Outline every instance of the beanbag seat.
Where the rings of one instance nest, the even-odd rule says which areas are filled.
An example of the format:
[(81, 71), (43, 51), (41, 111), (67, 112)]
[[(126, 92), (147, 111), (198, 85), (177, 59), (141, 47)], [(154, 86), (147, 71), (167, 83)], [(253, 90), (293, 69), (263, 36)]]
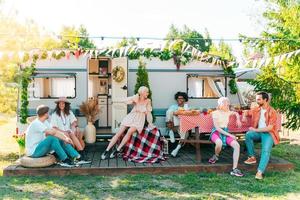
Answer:
[(47, 167), (52, 165), (56, 163), (56, 159), (55, 156), (51, 155), (46, 155), (46, 156), (38, 158), (34, 158), (26, 156), (24, 156), (21, 158), (20, 158), (19, 162), (21, 166), (26, 167), (32, 168)]

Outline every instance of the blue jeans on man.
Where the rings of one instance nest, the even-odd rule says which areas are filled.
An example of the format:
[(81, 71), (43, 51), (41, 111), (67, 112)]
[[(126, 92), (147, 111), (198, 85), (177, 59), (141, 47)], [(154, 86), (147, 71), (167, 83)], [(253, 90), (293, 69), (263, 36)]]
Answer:
[(272, 137), (270, 133), (266, 132), (260, 132), (260, 133), (252, 131), (248, 131), (246, 134), (246, 141), (245, 141), (249, 157), (253, 157), (255, 156), (254, 145), (254, 141), (261, 141), (262, 148), (261, 149), (261, 156), (260, 161), (258, 167), (258, 171), (261, 171), (259, 172), (264, 173), (268, 164), (270, 158), (271, 152), (274, 142)]
[(76, 158), (80, 155), (79, 154), (70, 144), (65, 144), (65, 142), (53, 136), (47, 136), (44, 140), (39, 143), (31, 157), (36, 158), (44, 156), (52, 151), (54, 151), (57, 155), (61, 161), (62, 161), (68, 158), (68, 156), (72, 158)]

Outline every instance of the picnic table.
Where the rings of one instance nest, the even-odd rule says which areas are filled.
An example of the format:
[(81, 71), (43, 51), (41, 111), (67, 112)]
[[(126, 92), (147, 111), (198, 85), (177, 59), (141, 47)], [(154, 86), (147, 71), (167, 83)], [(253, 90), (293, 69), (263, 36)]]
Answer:
[[(201, 163), (201, 159), (200, 144), (210, 144), (211, 142), (207, 140), (200, 140), (200, 134), (203, 133), (211, 133), (211, 131), (213, 127), (213, 121), (212, 116), (213, 115), (209, 114), (200, 113), (199, 115), (180, 115), (178, 116), (180, 121), (180, 132), (182, 133), (186, 133), (191, 130), (195, 128), (195, 139), (182, 139), (179, 141), (186, 143), (191, 143), (195, 144), (196, 152), (196, 161)], [(242, 126), (241, 127), (237, 127), (236, 120), (236, 115), (231, 115), (229, 121), (228, 128), (230, 133), (234, 134), (241, 133), (246, 133), (251, 125), (251, 118), (247, 116), (247, 122), (242, 122)], [(281, 127), (281, 116), (282, 115), (278, 114), (277, 121), (277, 127), (279, 131)], [(238, 115), (240, 116), (240, 120), (242, 121), (242, 115)]]

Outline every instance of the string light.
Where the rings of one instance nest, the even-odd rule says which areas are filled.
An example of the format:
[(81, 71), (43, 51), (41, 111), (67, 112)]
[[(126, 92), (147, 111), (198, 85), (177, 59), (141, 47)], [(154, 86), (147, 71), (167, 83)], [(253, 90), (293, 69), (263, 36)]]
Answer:
[[(191, 38), (183, 37), (175, 37), (171, 38), (159, 37), (129, 37), (109, 36), (86, 36), (78, 35), (80, 36), (70, 35), (56, 35), (56, 37), (60, 39), (65, 38), (80, 38), (99, 39), (103, 40), (106, 39), (110, 39), (115, 40), (135, 38), (137, 41), (144, 40), (171, 40), (173, 41), (178, 39), (189, 40), (202, 40), (207, 41), (205, 40), (218, 41), (230, 41), (234, 42), (235, 41), (242, 42), (246, 39), (238, 38), (211, 38), (195, 37)], [(260, 38), (256, 37), (254, 38), (247, 38), (247, 40), (254, 41), (269, 41), (273, 42), (280, 41), (299, 41), (300, 43), (300, 38)], [(40, 35), (24, 34), (16, 34), (0, 33), (0, 37), (13, 38), (17, 36), (24, 37), (31, 37), (29, 36), (36, 37), (40, 37)]]

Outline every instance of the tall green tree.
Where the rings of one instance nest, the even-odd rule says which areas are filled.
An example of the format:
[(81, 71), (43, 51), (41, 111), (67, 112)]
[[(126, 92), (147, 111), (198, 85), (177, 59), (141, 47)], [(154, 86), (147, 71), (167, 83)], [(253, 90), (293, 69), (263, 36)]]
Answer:
[(77, 28), (74, 26), (63, 26), (61, 32), (60, 31), (61, 40), (60, 44), (61, 48), (67, 48), (76, 49), (80, 47), (83, 48), (94, 48), (96, 47), (92, 40), (91, 41), (88, 37), (89, 35), (87, 29), (82, 25), (81, 24), (79, 28)]
[[(245, 46), (253, 52), (266, 52), (265, 56), (272, 57), (300, 49), (300, 0), (269, 0), (265, 2), (269, 5), (263, 15), (264, 19), (267, 23), (267, 25), (260, 35), (262, 40), (245, 36), (241, 36), (244, 42)], [(251, 83), (255, 86), (256, 90), (264, 90), (273, 94), (271, 104), (276, 108), (280, 110), (286, 114), (288, 121), (286, 125), (289, 128), (295, 129), (300, 128), (300, 111), (296, 108), (300, 108), (300, 56), (296, 57), (293, 57), (284, 62), (282, 62), (277, 66), (270, 64), (264, 67), (263, 73), (254, 81)]]
[(85, 48), (96, 48), (95, 44), (94, 43), (91, 39), (88, 38), (89, 36), (87, 29), (82, 25), (80, 25), (79, 29), (79, 33), (81, 37), (79, 42), (79, 46)]
[(137, 39), (135, 38), (128, 38), (130, 39), (126, 38), (122, 38), (122, 40), (116, 44), (116, 47), (121, 48), (119, 47), (123, 47), (137, 45)]
[(142, 86), (144, 86), (148, 88), (149, 90), (149, 94), (148, 98), (152, 100), (152, 93), (150, 87), (148, 73), (147, 71), (145, 62), (143, 62), (140, 58), (139, 60), (139, 64), (138, 69), (136, 74), (137, 76), (137, 78), (135, 86), (135, 90), (134, 91), (136, 95), (138, 93), (138, 89)]
[[(26, 21), (25, 23), (21, 23), (16, 20), (16, 16), (13, 15), (8, 17), (0, 14), (0, 32), (2, 33), (1, 38), (0, 47), (0, 51), (5, 53), (0, 57), (0, 113), (14, 114), (16, 111), (18, 94), (16, 85), (18, 85), (20, 78), (18, 72), (18, 65), (22, 60), (17, 56), (19, 51), (29, 50), (33, 48), (42, 48), (43, 44), (43, 39), (41, 36), (39, 28), (34, 22), (30, 21)], [(8, 57), (8, 53), (13, 53), (13, 57), (9, 56)]]
[(207, 29), (205, 32), (205, 36), (204, 36), (200, 33), (197, 31), (188, 27), (189, 26), (184, 25), (182, 29), (180, 29), (176, 27), (172, 24), (169, 29), (169, 31), (166, 37), (168, 40), (177, 39), (179, 38), (182, 39), (189, 44), (199, 50), (203, 52), (208, 52), (212, 43), (212, 42), (209, 35)]
[[(138, 93), (138, 89), (142, 86), (144, 86), (148, 88), (149, 89), (149, 93), (148, 98), (151, 99), (151, 103), (152, 101), (152, 92), (150, 86), (148, 74), (146, 67), (146, 63), (141, 60), (143, 59), (139, 59), (139, 64), (138, 69), (136, 74), (137, 76), (137, 78), (134, 91), (136, 95)], [(152, 110), (153, 121), (155, 121), (155, 115), (154, 117), (153, 112)]]
[[(50, 50), (60, 48), (78, 48), (79, 46), (87, 48), (94, 48), (95, 46), (92, 41), (87, 38), (88, 34), (86, 29), (82, 26), (78, 29), (74, 27), (63, 27), (61, 34), (64, 35), (61, 39), (48, 33), (42, 32), (39, 26), (35, 22), (28, 20), (25, 22), (19, 22), (16, 15), (6, 16), (0, 13), (0, 33), (2, 34), (0, 37), (0, 51), (5, 53), (0, 58), (0, 113), (7, 113), (11, 114), (15, 113), (17, 105), (17, 94), (18, 88), (15, 86), (22, 82), (22, 78), (18, 72), (18, 64), (23, 61), (17, 56), (20, 51), (26, 51), (37, 48)], [(13, 53), (14, 57), (8, 56), (8, 52)], [(77, 37), (67, 37), (75, 35)], [(79, 37), (80, 35), (85, 37)]]
[(222, 40), (218, 43), (220, 44), (212, 44), (210, 47), (209, 53), (213, 55), (216, 55), (221, 57), (227, 60), (231, 61), (235, 61), (236, 59), (232, 52), (232, 49), (230, 45), (224, 42), (224, 40)]

